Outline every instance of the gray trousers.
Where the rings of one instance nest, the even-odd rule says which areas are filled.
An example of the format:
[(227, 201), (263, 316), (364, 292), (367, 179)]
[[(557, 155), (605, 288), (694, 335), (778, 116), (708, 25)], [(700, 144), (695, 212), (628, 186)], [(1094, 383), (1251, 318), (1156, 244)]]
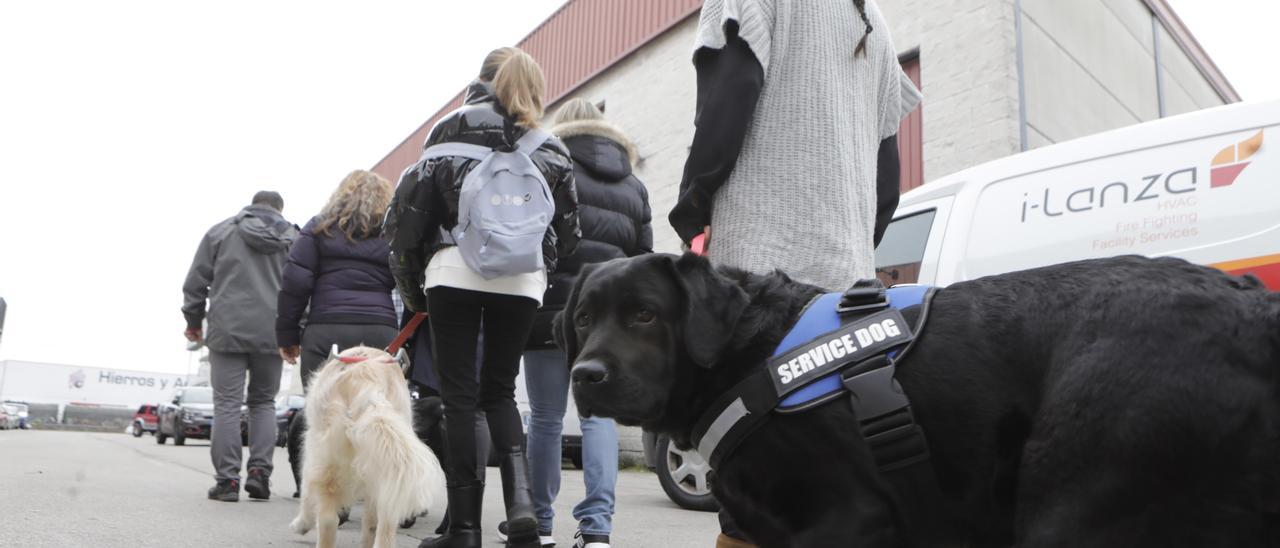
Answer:
[[(274, 400), (280, 386), (283, 360), (276, 354), (227, 353), (210, 350), (209, 355), (214, 404), (214, 416), (211, 435), (211, 458), (217, 479), (239, 479), (242, 460), (241, 429), (241, 406), (248, 404), (248, 433), (250, 452), (247, 468), (262, 468), (269, 476), (273, 466), (273, 452), (277, 434)], [(249, 378), (246, 398), (246, 374)]]

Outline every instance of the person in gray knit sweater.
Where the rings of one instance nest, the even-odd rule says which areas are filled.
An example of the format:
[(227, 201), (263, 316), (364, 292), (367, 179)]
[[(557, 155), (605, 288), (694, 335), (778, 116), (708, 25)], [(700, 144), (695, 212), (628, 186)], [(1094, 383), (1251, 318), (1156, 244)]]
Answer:
[(694, 60), (698, 80), (696, 130), (680, 186), (680, 198), (668, 218), (685, 243), (709, 230), (709, 255), (713, 262), (762, 273), (782, 269), (798, 280), (831, 290), (844, 289), (857, 279), (873, 277), (873, 239), (896, 205), (898, 181), (896, 135), (901, 119), (918, 105), (921, 95), (902, 70), (885, 22), (873, 0), (704, 0)]
[[(896, 135), (900, 122), (922, 100), (919, 92), (901, 69), (887, 26), (874, 0), (705, 0), (701, 13), (694, 57), (697, 79), (696, 130), (680, 186), (680, 196), (668, 219), (686, 245), (701, 233), (707, 239), (707, 252), (712, 262), (764, 274), (780, 268), (796, 280), (831, 290), (843, 290), (859, 279), (874, 277), (874, 247), (896, 208), (900, 186)], [(743, 547), (751, 544), (724, 512), (717, 547)]]

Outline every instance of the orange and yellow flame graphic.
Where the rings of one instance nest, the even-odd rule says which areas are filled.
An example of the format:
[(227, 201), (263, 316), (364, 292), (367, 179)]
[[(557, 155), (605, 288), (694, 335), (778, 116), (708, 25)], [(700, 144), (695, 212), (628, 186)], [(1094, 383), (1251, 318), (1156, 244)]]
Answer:
[(1231, 185), (1249, 164), (1247, 160), (1256, 154), (1262, 146), (1264, 135), (1263, 130), (1259, 130), (1255, 135), (1237, 144), (1231, 145), (1221, 150), (1212, 160), (1210, 188), (1214, 188)]

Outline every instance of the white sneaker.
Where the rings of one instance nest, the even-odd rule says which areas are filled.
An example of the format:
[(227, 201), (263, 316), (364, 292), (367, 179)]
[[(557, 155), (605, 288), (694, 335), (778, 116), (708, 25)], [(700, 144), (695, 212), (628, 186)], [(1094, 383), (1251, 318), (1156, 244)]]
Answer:
[[(540, 546), (547, 547), (551, 547), (555, 546), (556, 542), (553, 536), (549, 533), (544, 535), (542, 531), (539, 531), (539, 540)], [(499, 524), (498, 531), (498, 538), (504, 543), (508, 541), (507, 522), (504, 521)]]

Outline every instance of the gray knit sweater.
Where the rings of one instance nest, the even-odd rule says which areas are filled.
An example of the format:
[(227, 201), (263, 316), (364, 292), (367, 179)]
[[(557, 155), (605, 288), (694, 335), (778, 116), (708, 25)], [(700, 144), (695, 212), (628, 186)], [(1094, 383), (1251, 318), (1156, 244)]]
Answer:
[(919, 104), (920, 94), (901, 69), (889, 32), (874, 0), (867, 0), (868, 16), (874, 28), (867, 41), (865, 55), (855, 56), (855, 47), (866, 31), (851, 0), (704, 0), (696, 47), (724, 48), (726, 23), (732, 19), (764, 70), (764, 86), (734, 171), (713, 198), (710, 257), (714, 262), (765, 274), (779, 268), (798, 280), (831, 290), (844, 289), (858, 279), (874, 277), (872, 240), (876, 210), (875, 188), (877, 153), (880, 141), (895, 134), (902, 118)]

